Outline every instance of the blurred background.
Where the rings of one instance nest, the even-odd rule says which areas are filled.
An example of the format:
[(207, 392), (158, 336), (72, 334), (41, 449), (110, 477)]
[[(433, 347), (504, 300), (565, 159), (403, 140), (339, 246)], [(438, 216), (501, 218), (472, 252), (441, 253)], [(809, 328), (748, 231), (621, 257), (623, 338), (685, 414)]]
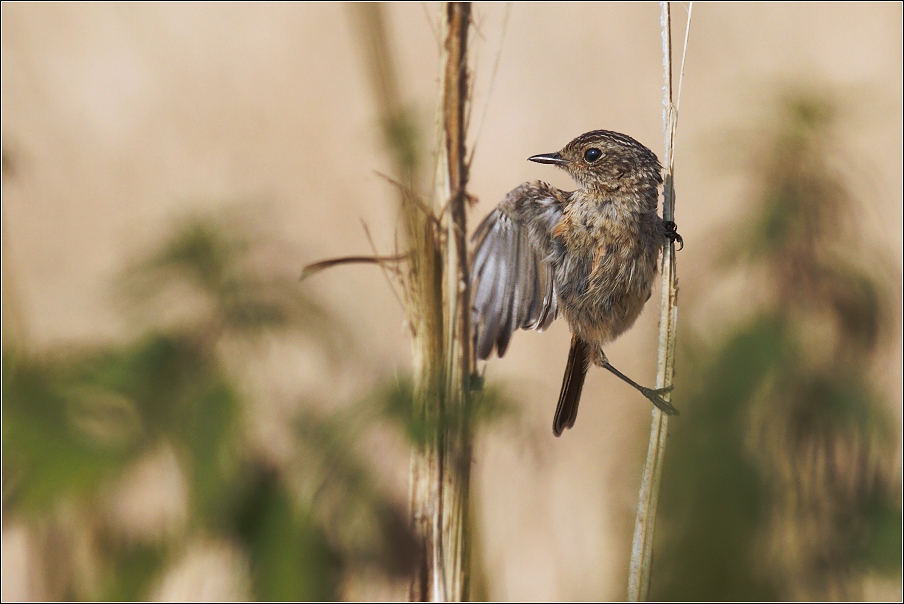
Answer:
[[(392, 174), (355, 10), (343, 5), (64, 5), (2, 4), (3, 443), (2, 598), (7, 599), (403, 599), (414, 547), (405, 512), (412, 427), (405, 416), (410, 347), (402, 308), (387, 277), (375, 266), (338, 267), (298, 282), (303, 265), (327, 257), (395, 252), (397, 192), (379, 173)], [(695, 5), (676, 141), (676, 218), (686, 246), (677, 257), (681, 291), (675, 403), (683, 412), (672, 424), (661, 496), (652, 597), (677, 600), (901, 599), (902, 397), (902, 5), (862, 4)], [(517, 333), (506, 357), (486, 364), (487, 384), (504, 395), (506, 411), (478, 427), (472, 490), (475, 600), (624, 599), (635, 509), (651, 414), (648, 403), (612, 376), (590, 371), (577, 426), (556, 440), (549, 429), (568, 351), (568, 327), (559, 321), (545, 334)], [(524, 161), (530, 155), (558, 150), (576, 135), (598, 127), (628, 133), (662, 156), (662, 65), (658, 4), (495, 4), (475, 6), (471, 193), (480, 200), (469, 218), (474, 226), (512, 187), (533, 178), (571, 189), (567, 175)], [(383, 5), (390, 47), (426, 183), (430, 180), (438, 74), (438, 3)], [(658, 292), (633, 329), (606, 350), (617, 367), (644, 384), (655, 379)], [(677, 57), (687, 12), (676, 3), (672, 10)]]

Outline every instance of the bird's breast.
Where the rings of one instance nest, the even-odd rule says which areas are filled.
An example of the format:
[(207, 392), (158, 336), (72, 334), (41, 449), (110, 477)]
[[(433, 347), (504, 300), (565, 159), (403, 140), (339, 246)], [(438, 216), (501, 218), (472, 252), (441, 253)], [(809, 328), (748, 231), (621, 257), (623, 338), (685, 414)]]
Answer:
[(572, 208), (564, 217), (555, 235), (561, 251), (555, 273), (559, 307), (574, 332), (586, 340), (602, 344), (612, 340), (630, 327), (639, 315), (651, 292), (661, 243), (653, 234), (655, 225), (646, 225), (642, 219), (607, 215), (604, 208), (586, 208)]

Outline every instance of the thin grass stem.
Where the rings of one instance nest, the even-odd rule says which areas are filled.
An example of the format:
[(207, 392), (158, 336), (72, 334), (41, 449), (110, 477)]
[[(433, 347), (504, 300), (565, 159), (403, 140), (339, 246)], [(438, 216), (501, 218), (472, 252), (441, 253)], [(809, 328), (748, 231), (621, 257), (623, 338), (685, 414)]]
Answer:
[[(649, 445), (640, 490), (631, 555), (628, 592), (628, 601), (647, 601), (652, 567), (654, 531), (659, 489), (668, 430), (668, 417), (657, 408), (653, 408)], [(677, 280), (674, 242), (669, 242), (664, 251), (661, 270), (662, 292), (656, 386), (661, 389), (671, 386), (674, 372), (677, 313)], [(663, 206), (663, 220), (674, 221), (674, 147), (677, 119), (677, 105), (673, 97), (670, 2), (662, 2), (661, 9), (664, 79), (664, 109), (663, 116), (665, 139)], [(681, 77), (684, 70), (691, 8), (689, 12), (681, 68)], [(682, 81), (679, 77), (679, 95)], [(666, 394), (667, 401), (671, 394)]]

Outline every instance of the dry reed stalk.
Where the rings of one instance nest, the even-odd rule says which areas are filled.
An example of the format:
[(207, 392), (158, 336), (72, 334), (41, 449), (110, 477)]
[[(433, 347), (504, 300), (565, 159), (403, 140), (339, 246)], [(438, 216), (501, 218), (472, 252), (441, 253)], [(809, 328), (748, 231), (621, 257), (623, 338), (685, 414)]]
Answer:
[[(650, 438), (640, 491), (630, 563), (628, 594), (628, 601), (646, 601), (650, 585), (656, 512), (668, 427), (668, 417), (657, 408), (653, 408)], [(678, 292), (674, 242), (669, 242), (663, 253), (661, 284), (662, 293), (656, 387), (664, 388), (672, 385), (674, 370), (677, 318), (677, 296)], [(677, 123), (677, 106), (673, 99), (670, 2), (661, 2), (661, 15), (664, 75), (664, 122), (665, 142), (663, 204), (663, 220), (674, 221), (674, 141)], [(692, 6), (689, 10), (684, 46), (685, 57)], [(684, 58), (682, 58), (681, 75), (684, 69)], [(679, 100), (681, 82), (679, 78)]]
[(432, 205), (417, 198), (415, 150), (397, 86), (381, 4), (359, 4), (352, 7), (359, 29), (387, 140), (396, 161), (406, 251), (403, 255), (409, 262), (404, 285), (406, 313), (412, 333), (415, 413), (417, 423), (425, 428), (426, 436), (412, 455), (410, 470), (410, 500), (413, 528), (423, 541), (423, 556), (410, 583), (409, 598), (413, 601), (461, 601), (467, 599), (469, 570), (468, 505), (471, 457), (470, 380), (475, 368), (470, 337), (470, 298), (468, 273), (466, 208), (467, 198), (466, 124), (469, 89), (467, 59), (471, 3), (445, 3), (443, 9), (441, 92), (438, 119), (437, 187)]
[(441, 92), (438, 119), (437, 189), (435, 197), (447, 208), (442, 217), (444, 239), (440, 246), (444, 267), (443, 342), (444, 366), (436, 368), (441, 376), (441, 391), (421, 401), (428, 424), (438, 426), (421, 450), (414, 453), (411, 478), (412, 512), (426, 548), (426, 564), (412, 580), (409, 597), (413, 601), (462, 601), (468, 598), (469, 580), (468, 504), (471, 456), (469, 382), (474, 370), (474, 360), (470, 345), (470, 300), (467, 257), (466, 188), (468, 173), (466, 158), (466, 108), (469, 97), (467, 59), (470, 3), (446, 3), (443, 8)]
[(444, 449), (445, 469), (444, 473), (443, 506), (446, 511), (443, 527), (443, 546), (446, 565), (446, 600), (463, 601), (469, 597), (470, 545), (468, 519), (471, 458), (471, 381), (476, 369), (471, 343), (469, 272), (467, 245), (467, 223), (466, 218), (468, 170), (466, 159), (467, 107), (470, 95), (467, 61), (469, 28), (471, 23), (471, 3), (449, 3), (445, 5), (446, 33), (443, 62), (444, 68), (441, 119), (440, 152), (438, 162), (440, 175), (438, 197), (449, 201), (446, 215), (446, 338), (446, 388), (448, 404), (454, 408), (450, 415), (457, 421), (446, 422)]

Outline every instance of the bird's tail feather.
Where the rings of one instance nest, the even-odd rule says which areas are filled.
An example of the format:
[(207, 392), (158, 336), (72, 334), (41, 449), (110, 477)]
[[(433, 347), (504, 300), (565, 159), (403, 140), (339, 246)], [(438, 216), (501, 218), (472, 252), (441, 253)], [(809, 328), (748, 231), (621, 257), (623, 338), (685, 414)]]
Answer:
[(586, 342), (573, 334), (568, 360), (553, 424), (553, 431), (556, 436), (560, 436), (564, 430), (573, 426), (576, 419), (582, 389), (589, 363), (589, 348)]

